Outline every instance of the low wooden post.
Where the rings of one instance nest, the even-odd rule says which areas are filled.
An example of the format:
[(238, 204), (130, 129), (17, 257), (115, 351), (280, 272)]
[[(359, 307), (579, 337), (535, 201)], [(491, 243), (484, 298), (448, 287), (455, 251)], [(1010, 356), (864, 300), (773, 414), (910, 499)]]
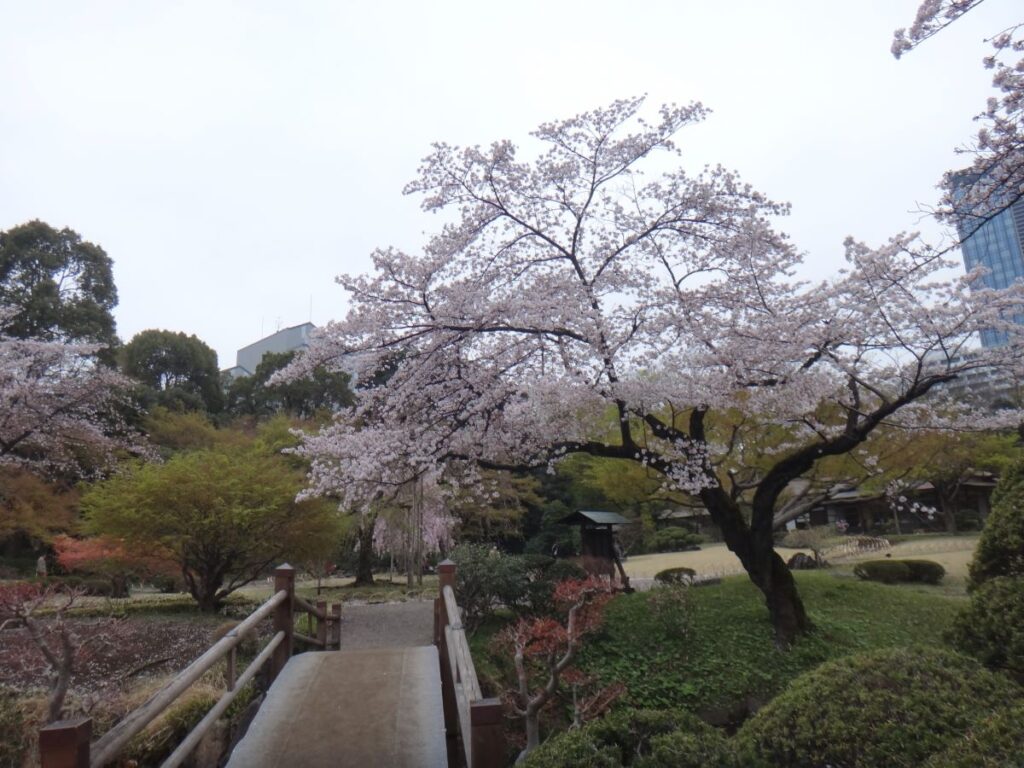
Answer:
[(288, 597), (275, 607), (273, 617), (273, 632), (284, 631), (284, 638), (275, 650), (270, 667), (270, 684), (274, 681), (290, 658), (292, 654), (294, 638), (294, 597), (295, 569), (287, 563), (275, 568), (274, 575), (274, 594), (283, 590), (287, 592)]
[(328, 605), (326, 601), (318, 600), (316, 606), (318, 612), (317, 621), (317, 632), (316, 637), (320, 644), (321, 650), (329, 650), (328, 644), (329, 640), (328, 627), (330, 619), (328, 612)]
[(438, 648), (442, 687), (442, 699), (448, 761), (449, 768), (455, 768), (464, 762), (460, 757), (463, 747), (459, 734), (458, 715), (453, 676), (454, 672), (451, 668), (445, 630), (449, 622), (443, 592), (445, 586), (455, 587), (456, 575), (456, 564), (447, 559), (438, 565), (439, 583), (438, 596), (435, 600), (435, 644)]
[(39, 733), (40, 768), (90, 768), (90, 744), (92, 732), (92, 719), (85, 716), (73, 719), (58, 721), (43, 727)]
[(341, 621), (342, 605), (339, 601), (331, 606), (331, 614), (332, 636), (331, 641), (334, 648), (340, 651), (341, 635)]
[(471, 756), (468, 756), (468, 762), (471, 768), (501, 768), (506, 765), (506, 750), (503, 727), (503, 711), (500, 699), (490, 698), (472, 702), (470, 706), (471, 735), (470, 742)]

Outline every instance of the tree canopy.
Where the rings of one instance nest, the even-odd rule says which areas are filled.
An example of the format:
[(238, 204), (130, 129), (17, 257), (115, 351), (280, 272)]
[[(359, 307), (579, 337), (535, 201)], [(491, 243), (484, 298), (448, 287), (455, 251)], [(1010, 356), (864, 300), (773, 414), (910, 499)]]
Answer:
[(167, 554), (178, 566), (189, 589), (203, 611), (215, 610), (232, 591), (256, 578), (263, 571), (286, 557), (298, 560), (322, 553), (330, 554), (338, 539), (335, 505), (316, 500), (298, 503), (294, 499), (302, 484), (302, 474), (283, 457), (266, 452), (258, 445), (215, 448), (178, 453), (163, 463), (142, 464), (90, 487), (81, 500), (88, 532), (121, 540), (136, 554)]
[(82, 342), (111, 346), (117, 342), (112, 312), (118, 301), (113, 276), (111, 260), (101, 247), (83, 240), (79, 234), (68, 228), (57, 230), (43, 222), (35, 220), (0, 233), (0, 305), (12, 310), (0, 326), (0, 330), (10, 337), (47, 341)]
[(205, 410), (212, 413), (219, 412), (224, 405), (216, 352), (196, 336), (178, 332), (151, 329), (138, 333), (120, 350), (121, 366), (125, 374), (142, 383), (154, 393), (156, 403), (176, 410)]
[[(699, 497), (765, 598), (781, 643), (810, 627), (791, 576), (772, 546), (776, 508), (787, 487), (823, 458), (849, 453), (885, 421), (932, 419), (936, 413), (921, 405), (932, 389), (973, 369), (1014, 369), (1021, 360), (1020, 329), (1000, 316), (1018, 303), (1024, 289), (971, 295), (969, 277), (946, 282), (937, 273), (951, 265), (911, 236), (898, 236), (876, 248), (847, 239), (845, 270), (829, 281), (809, 285), (793, 278), (801, 257), (773, 224), (788, 208), (771, 201), (719, 166), (693, 174), (671, 165), (677, 132), (705, 117), (702, 105), (665, 106), (651, 122), (641, 116), (643, 99), (631, 99), (572, 118), (543, 124), (532, 135), (545, 151), (525, 162), (509, 140), (467, 149), (437, 143), (406, 192), (423, 195), (424, 210), (445, 212), (453, 218), (415, 255), (388, 248), (373, 253), (374, 274), (339, 278), (352, 297), (347, 319), (329, 326), (310, 350), (307, 363), (348, 360), (362, 380), (388, 362), (395, 370), (384, 385), (360, 391), (356, 408), (304, 442), (315, 492), (337, 493), (355, 506), (424, 466), (540, 467), (575, 452), (638, 462), (661, 475), (667, 488)], [(718, 472), (722, 457), (779, 424), (787, 433), (736, 490), (736, 476)], [(1012, 342), (1000, 349), (964, 356), (973, 333), (991, 326), (1007, 330)], [(742, 427), (719, 439), (715, 419), (725, 416)], [(613, 434), (597, 428), (609, 408), (616, 414)]]
[(119, 374), (98, 364), (95, 358), (98, 346), (11, 338), (0, 334), (0, 464), (15, 463), (41, 471), (74, 475), (89, 474), (108, 465), (120, 451), (135, 446), (134, 435), (125, 422), (124, 416), (130, 409), (128, 394), (130, 382)]
[(321, 366), (312, 369), (308, 377), (299, 380), (279, 381), (273, 379), (274, 374), (288, 366), (295, 358), (295, 352), (266, 353), (252, 376), (238, 377), (231, 382), (226, 393), (226, 410), (235, 415), (265, 416), (283, 412), (303, 418), (309, 418), (320, 411), (331, 411), (352, 405), (354, 400), (349, 384), (350, 378), (346, 372), (332, 372)]

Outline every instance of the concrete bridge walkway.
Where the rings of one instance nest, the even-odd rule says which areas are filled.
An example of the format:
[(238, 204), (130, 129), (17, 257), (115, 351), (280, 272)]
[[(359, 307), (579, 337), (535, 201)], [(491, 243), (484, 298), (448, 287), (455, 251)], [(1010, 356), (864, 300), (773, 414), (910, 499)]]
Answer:
[(340, 651), (302, 653), (290, 659), (268, 693), (245, 737), (234, 749), (227, 768), (375, 768), (446, 768), (447, 760), (438, 651), (432, 644), (433, 605), (428, 601), (372, 606), (347, 606), (343, 612)]

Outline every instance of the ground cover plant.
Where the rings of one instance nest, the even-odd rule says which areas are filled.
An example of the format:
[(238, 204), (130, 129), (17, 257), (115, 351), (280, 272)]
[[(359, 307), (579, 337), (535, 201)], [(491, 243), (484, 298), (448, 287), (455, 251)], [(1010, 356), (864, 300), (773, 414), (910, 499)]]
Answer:
[(756, 590), (742, 576), (725, 579), (721, 584), (692, 590), (688, 601), (693, 614), (685, 634), (668, 630), (651, 606), (657, 591), (620, 596), (607, 607), (604, 628), (582, 654), (581, 667), (602, 680), (624, 682), (627, 690), (622, 700), (625, 706), (661, 709), (682, 707), (701, 713), (715, 723), (740, 722), (752, 709), (768, 701), (796, 676), (830, 659), (873, 648), (921, 643), (939, 645), (964, 600), (860, 581), (828, 573), (804, 572), (796, 576), (818, 630), (795, 644), (785, 653), (776, 648)]

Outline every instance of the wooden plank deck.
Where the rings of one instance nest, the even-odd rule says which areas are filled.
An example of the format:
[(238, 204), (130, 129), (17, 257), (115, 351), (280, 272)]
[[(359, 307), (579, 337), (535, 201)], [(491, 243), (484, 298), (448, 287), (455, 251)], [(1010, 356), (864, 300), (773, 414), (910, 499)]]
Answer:
[(447, 764), (438, 654), (434, 646), (382, 648), (300, 654), (291, 658), (270, 690), (243, 740), (234, 748), (227, 768), (348, 768), (445, 768)]

